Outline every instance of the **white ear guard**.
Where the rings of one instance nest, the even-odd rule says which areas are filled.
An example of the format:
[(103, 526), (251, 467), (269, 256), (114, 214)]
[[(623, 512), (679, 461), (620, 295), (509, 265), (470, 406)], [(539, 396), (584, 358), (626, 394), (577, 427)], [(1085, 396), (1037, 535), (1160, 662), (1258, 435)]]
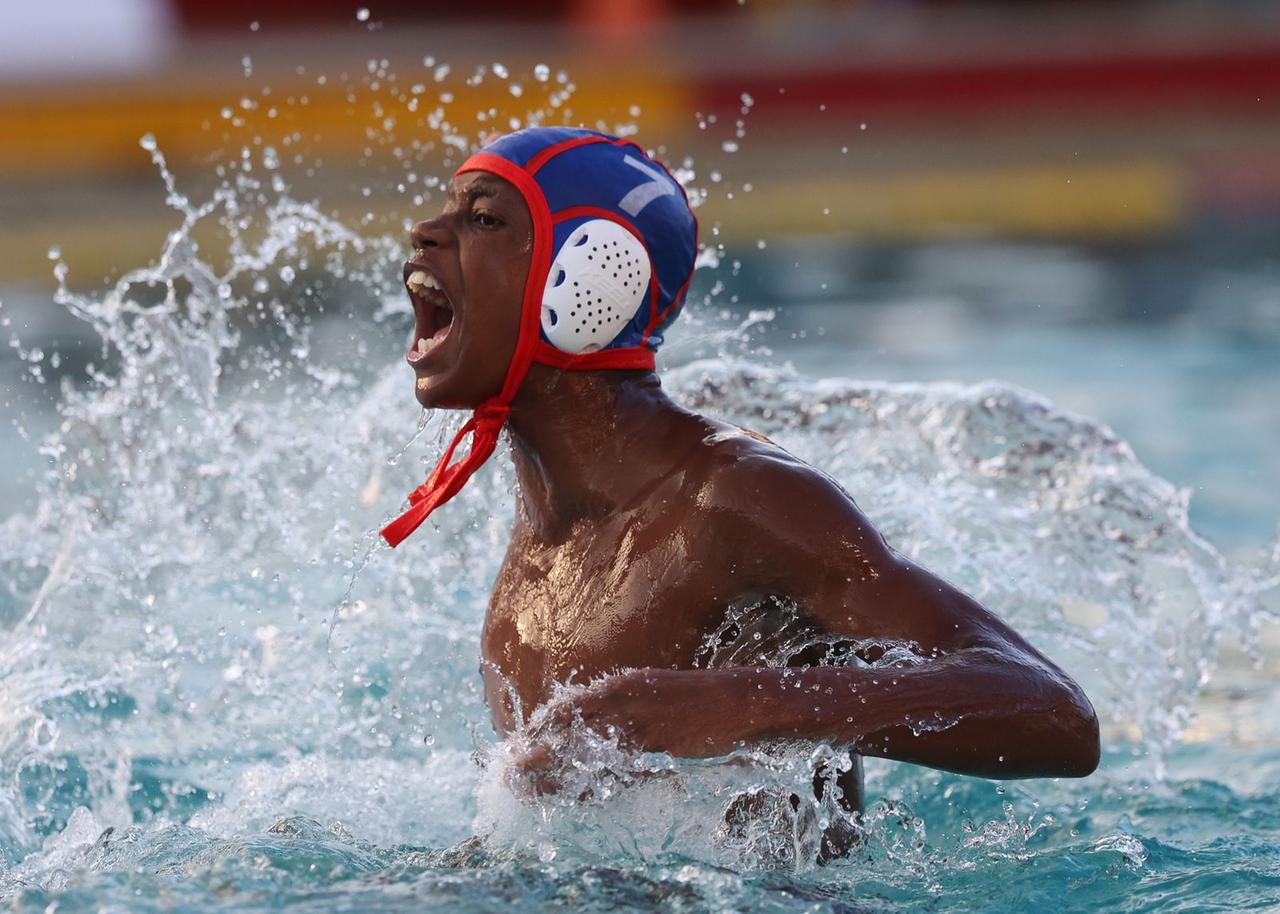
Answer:
[(562, 351), (574, 354), (598, 351), (611, 343), (627, 325), (642, 306), (651, 275), (648, 253), (642, 243), (625, 228), (609, 220), (595, 219), (583, 223), (570, 234), (553, 260), (544, 292), (541, 313), (541, 327), (551, 344)]

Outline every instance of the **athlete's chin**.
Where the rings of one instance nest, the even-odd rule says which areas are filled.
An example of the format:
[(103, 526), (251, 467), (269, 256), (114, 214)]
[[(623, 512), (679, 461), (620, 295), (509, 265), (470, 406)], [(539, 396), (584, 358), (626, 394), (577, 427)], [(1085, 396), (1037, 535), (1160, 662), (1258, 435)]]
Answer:
[(437, 404), (433, 395), (429, 388), (430, 378), (423, 376), (418, 376), (415, 381), (415, 397), (420, 405), (425, 408), (437, 408)]
[(421, 406), (428, 409), (447, 408), (451, 406), (447, 380), (443, 375), (417, 374), (415, 381), (415, 397)]
[(473, 409), (487, 398), (474, 392), (475, 385), (468, 384), (466, 378), (457, 376), (452, 370), (440, 373), (418, 374), (415, 381), (415, 396), (420, 405), (429, 409)]

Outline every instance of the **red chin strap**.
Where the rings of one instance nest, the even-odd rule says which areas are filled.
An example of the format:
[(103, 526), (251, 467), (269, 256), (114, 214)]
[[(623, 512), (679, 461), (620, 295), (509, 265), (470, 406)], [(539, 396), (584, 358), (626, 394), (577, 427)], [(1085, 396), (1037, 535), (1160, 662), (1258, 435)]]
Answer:
[[(521, 323), (516, 346), (501, 392), (480, 404), (455, 436), (426, 481), (409, 495), (410, 508), (383, 528), (380, 535), (394, 548), (414, 532), (433, 511), (453, 498), (495, 450), (499, 434), (510, 413), (510, 404), (526, 375), (530, 364), (536, 360), (561, 369), (588, 370), (631, 368), (654, 369), (654, 354), (647, 346), (629, 347), (578, 355), (561, 352), (540, 340), (541, 303), (552, 257), (553, 223), (545, 197), (530, 171), (496, 155), (479, 152), (468, 159), (455, 174), (484, 170), (508, 181), (518, 189), (526, 201), (533, 223), (533, 249), (522, 302)], [(472, 437), (470, 449), (460, 461), (450, 466), (455, 450), (469, 433)]]
[[(490, 401), (475, 410), (472, 416), (457, 433), (442, 457), (423, 484), (409, 495), (410, 508), (382, 529), (381, 536), (394, 548), (412, 533), (438, 507), (453, 498), (480, 466), (492, 455), (497, 443), (498, 435), (510, 412), (510, 407)], [(470, 433), (473, 437), (470, 450), (464, 458), (454, 465), (449, 465), (454, 453), (464, 436)]]

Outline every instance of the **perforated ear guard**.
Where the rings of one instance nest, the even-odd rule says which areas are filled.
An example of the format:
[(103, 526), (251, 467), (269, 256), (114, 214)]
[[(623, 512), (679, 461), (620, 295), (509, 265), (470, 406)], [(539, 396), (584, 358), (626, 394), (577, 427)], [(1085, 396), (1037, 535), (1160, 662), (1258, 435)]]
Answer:
[(591, 219), (573, 230), (555, 256), (547, 278), (541, 309), (541, 328), (548, 341), (558, 349), (573, 354), (599, 351), (615, 340), (643, 305), (651, 274), (650, 259), (644, 246), (630, 231), (607, 219)]

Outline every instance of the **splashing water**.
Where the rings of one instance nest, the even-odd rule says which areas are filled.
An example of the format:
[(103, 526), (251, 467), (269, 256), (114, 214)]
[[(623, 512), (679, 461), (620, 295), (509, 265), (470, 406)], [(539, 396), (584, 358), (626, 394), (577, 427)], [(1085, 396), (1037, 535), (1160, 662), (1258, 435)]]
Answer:
[[(98, 334), (103, 354), (80, 387), (64, 384), (60, 426), (45, 440), (37, 509), (0, 524), (0, 892), (17, 911), (127, 909), (503, 910), (543, 905), (650, 910), (917, 910), (1028, 910), (1059, 902), (1067, 890), (1094, 909), (1145, 896), (1153, 910), (1210, 892), (1243, 908), (1277, 899), (1280, 750), (1239, 754), (1179, 741), (1223, 635), (1251, 636), (1280, 564), (1236, 573), (1187, 524), (1185, 494), (1147, 472), (1111, 432), (1011, 386), (902, 385), (807, 378), (736, 358), (762, 314), (724, 323), (694, 301), (685, 328), (720, 354), (668, 371), (665, 384), (685, 404), (765, 433), (844, 484), (895, 546), (973, 592), (1082, 681), (1108, 727), (1104, 770), (1088, 781), (999, 784), (872, 760), (860, 842), (848, 860), (816, 867), (823, 832), (843, 815), (829, 800), (793, 803), (819, 767), (838, 771), (849, 759), (828, 746), (778, 746), (702, 762), (626, 753), (591, 733), (575, 733), (569, 784), (556, 796), (530, 799), (514, 786), (508, 765), (520, 739), (493, 741), (477, 676), (480, 620), (511, 522), (513, 475), (503, 454), (399, 553), (379, 548), (373, 533), (449, 434), (444, 417), (413, 418), (410, 372), (398, 363), (412, 321), (390, 265), (402, 258), (400, 241), (354, 229), (289, 196), (281, 185), (234, 176), (198, 205), (182, 194), (154, 143), (146, 141), (180, 221), (155, 261), (94, 296), (72, 292), (59, 262), (57, 300)], [(707, 664), (731, 663), (746, 639), (771, 638), (775, 661), (850, 662), (868, 646), (831, 643), (781, 604), (730, 617), (707, 644)], [(875, 664), (922, 663), (907, 645), (877, 645)], [(442, 146), (466, 148), (458, 133), (442, 129)], [(720, 256), (709, 248), (700, 262), (711, 273)], [(212, 226), (219, 244), (196, 242)]]

